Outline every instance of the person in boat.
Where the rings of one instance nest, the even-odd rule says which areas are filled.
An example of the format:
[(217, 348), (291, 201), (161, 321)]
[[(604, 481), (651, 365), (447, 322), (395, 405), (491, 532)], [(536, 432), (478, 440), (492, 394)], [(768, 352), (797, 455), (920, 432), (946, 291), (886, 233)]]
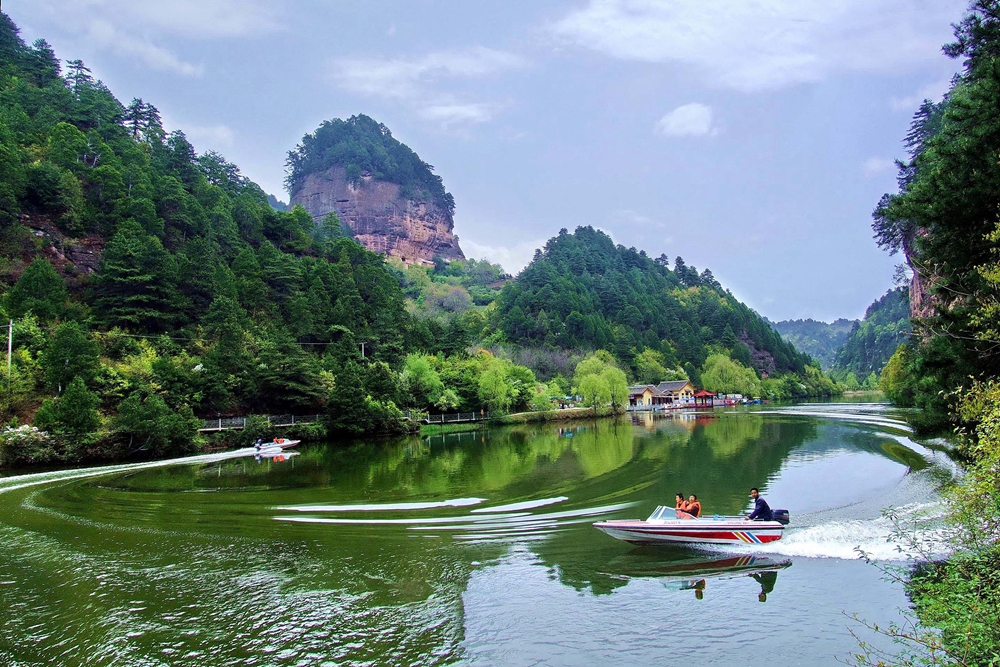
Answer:
[(687, 504), (684, 498), (684, 494), (682, 492), (678, 492), (675, 497), (675, 509), (683, 511), (686, 510), (686, 506)]
[(695, 494), (691, 494), (686, 505), (686, 512), (694, 518), (699, 518), (702, 512), (702, 507)]
[(755, 503), (755, 507), (753, 511), (747, 518), (748, 520), (763, 521), (773, 521), (773, 513), (767, 502), (760, 496), (758, 488), (751, 488), (750, 495)]
[(255, 444), (255, 448), (258, 453), (261, 449), (263, 444), (262, 439), (258, 439)]

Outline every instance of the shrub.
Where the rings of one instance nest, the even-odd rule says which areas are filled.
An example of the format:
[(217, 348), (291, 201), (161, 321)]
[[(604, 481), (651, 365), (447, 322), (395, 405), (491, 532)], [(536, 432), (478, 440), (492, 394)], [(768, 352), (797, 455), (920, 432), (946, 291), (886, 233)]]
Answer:
[(25, 425), (18, 427), (5, 427), (0, 433), (0, 465), (7, 466), (21, 464), (33, 464), (53, 462), (60, 458), (49, 435), (36, 427), (29, 425)]

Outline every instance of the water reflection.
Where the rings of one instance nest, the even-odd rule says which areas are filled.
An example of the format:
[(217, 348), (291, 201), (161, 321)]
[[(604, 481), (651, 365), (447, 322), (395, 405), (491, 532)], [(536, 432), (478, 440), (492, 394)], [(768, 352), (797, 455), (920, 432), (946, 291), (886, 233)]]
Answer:
[[(571, 640), (581, 640), (574, 627), (636, 626), (653, 602), (696, 600), (705, 607), (724, 601), (731, 606), (713, 608), (720, 628), (741, 624), (741, 603), (767, 600), (791, 615), (789, 622), (813, 623), (800, 615), (815, 608), (801, 582), (793, 587), (785, 573), (775, 594), (777, 577), (792, 561), (762, 554), (709, 554), (679, 549), (634, 549), (591, 528), (594, 519), (640, 517), (678, 492), (697, 493), (709, 514), (733, 514), (745, 508), (751, 485), (780, 495), (770, 501), (795, 511), (817, 494), (809, 484), (795, 483), (795, 470), (840, 465), (845, 494), (864, 495), (881, 482), (854, 474), (856, 466), (879, 470), (878, 460), (899, 474), (919, 467), (922, 458), (898, 439), (866, 426), (826, 422), (808, 415), (723, 414), (642, 415), (595, 422), (528, 425), (464, 434), (306, 447), (293, 459), (276, 464), (244, 458), (123, 471), (16, 490), (0, 494), (5, 552), (0, 555), (0, 605), (18, 609), (18, 620), (0, 629), (0, 662), (77, 661), (91, 655), (96, 664), (173, 662), (208, 665), (250, 661), (284, 663), (333, 661), (344, 664), (441, 664), (467, 659), (482, 647), (463, 638), (485, 628), (489, 642), (517, 645), (526, 641), (504, 622), (508, 592), (540, 579), (548, 583), (524, 594)], [(641, 664), (662, 656), (654, 644), (630, 660)], [(720, 630), (718, 656), (740, 647), (736, 638), (728, 645)]]

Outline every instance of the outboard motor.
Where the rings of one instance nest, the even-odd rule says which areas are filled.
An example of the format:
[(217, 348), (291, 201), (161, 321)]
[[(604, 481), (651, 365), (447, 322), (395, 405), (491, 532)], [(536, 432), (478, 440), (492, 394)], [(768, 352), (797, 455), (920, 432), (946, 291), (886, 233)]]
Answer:
[(788, 510), (782, 509), (776, 509), (772, 510), (773, 520), (778, 522), (784, 525), (788, 525), (790, 520)]

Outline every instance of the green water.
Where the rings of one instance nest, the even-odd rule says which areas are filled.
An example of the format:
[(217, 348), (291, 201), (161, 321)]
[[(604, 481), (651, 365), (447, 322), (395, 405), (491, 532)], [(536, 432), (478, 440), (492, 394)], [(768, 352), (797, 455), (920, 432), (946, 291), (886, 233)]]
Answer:
[[(800, 406), (800, 412), (687, 415), (526, 426), (395, 441), (311, 446), (283, 462), (204, 456), (185, 462), (0, 478), (0, 664), (124, 665), (609, 664), (732, 664), (736, 655), (755, 655), (771, 664), (831, 663), (856, 648), (844, 611), (888, 622), (907, 604), (900, 588), (882, 581), (877, 570), (856, 560), (855, 545), (883, 551), (889, 528), (878, 515), (886, 505), (933, 510), (935, 485), (948, 475), (944, 466), (876, 408), (852, 406)], [(749, 487), (757, 485), (772, 504), (792, 511), (792, 527), (772, 553), (725, 553), (629, 547), (590, 527), (596, 519), (642, 517), (680, 491), (698, 494), (708, 514), (732, 514), (747, 509)]]

